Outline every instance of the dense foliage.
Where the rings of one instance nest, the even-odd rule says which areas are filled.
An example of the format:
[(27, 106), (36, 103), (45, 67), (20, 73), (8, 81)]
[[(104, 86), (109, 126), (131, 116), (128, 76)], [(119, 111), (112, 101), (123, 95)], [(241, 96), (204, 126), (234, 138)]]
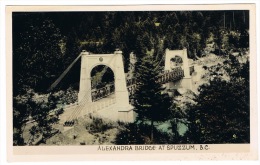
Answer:
[[(82, 48), (94, 53), (112, 53), (116, 48), (120, 48), (123, 52), (126, 72), (128, 68), (129, 56), (130, 52), (134, 52), (140, 60), (148, 50), (153, 49), (158, 59), (162, 58), (163, 53), (166, 48), (173, 49), (181, 49), (185, 46), (188, 50), (188, 55), (193, 59), (194, 53), (200, 55), (207, 42), (210, 41), (216, 42), (219, 47), (226, 47), (225, 43), (230, 42), (230, 45), (248, 47), (248, 31), (249, 25), (248, 23), (249, 11), (155, 11), (153, 12), (147, 11), (145, 12), (78, 12), (72, 13), (66, 12), (21, 13), (13, 13), (13, 37), (14, 95), (19, 94), (24, 87), (32, 88), (36, 91), (44, 92), (51, 84), (78, 55)], [(72, 84), (78, 83), (79, 77), (79, 62), (65, 78), (62, 85), (65, 88)], [(73, 86), (78, 89), (78, 84)]]
[[(188, 115), (188, 119), (191, 123), (189, 125), (189, 130), (187, 134), (187, 142), (190, 143), (250, 143), (250, 112), (249, 89), (249, 63), (248, 59), (245, 63), (240, 64), (238, 60), (231, 54), (228, 59), (224, 63), (224, 65), (218, 65), (210, 68), (211, 78), (208, 83), (202, 85), (199, 89), (200, 93), (195, 100), (197, 104), (191, 106)], [(230, 79), (223, 79), (224, 72), (228, 73)]]
[[(57, 107), (57, 103), (58, 97), (51, 94), (45, 97), (38, 98), (33, 91), (29, 91), (26, 95), (14, 97), (13, 121), (13, 131), (14, 129), (13, 138), (13, 145), (29, 145), (36, 144), (41, 142), (45, 142), (51, 135), (57, 133), (58, 130), (54, 129), (53, 126), (55, 124), (59, 121), (59, 116), (63, 111), (63, 109)], [(26, 131), (26, 125), (28, 130), (30, 135)], [(27, 138), (23, 137), (27, 135)]]
[(130, 124), (126, 124), (122, 130), (120, 130), (115, 139), (114, 143), (119, 145), (123, 145), (144, 144), (153, 144), (151, 143), (158, 144), (167, 144), (170, 138), (170, 136), (166, 133), (155, 128), (154, 127), (153, 135), (154, 133), (154, 137), (153, 141), (151, 141), (150, 136), (151, 132), (150, 131), (150, 125), (146, 124), (128, 123)]
[(30, 24), (26, 25), (26, 30), (21, 33), (14, 38), (13, 70), (14, 84), (14, 95), (21, 94), (24, 90), (29, 88), (36, 89), (41, 92), (46, 92), (46, 90), (49, 86), (51, 82), (55, 80), (54, 78), (58, 76), (60, 68), (62, 68), (62, 63), (60, 62), (62, 59), (62, 55), (59, 44), (61, 39), (60, 30), (55, 26), (51, 20), (45, 19), (37, 19), (35, 20), (31, 20)]

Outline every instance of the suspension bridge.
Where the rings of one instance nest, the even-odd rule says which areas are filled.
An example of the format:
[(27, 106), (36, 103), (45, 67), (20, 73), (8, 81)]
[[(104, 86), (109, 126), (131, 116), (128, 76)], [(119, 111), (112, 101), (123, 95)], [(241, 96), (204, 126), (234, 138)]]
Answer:
[[(60, 117), (60, 122), (69, 127), (77, 123), (77, 119), (89, 114), (96, 116), (104, 117), (116, 121), (133, 122), (135, 118), (135, 114), (133, 110), (133, 106), (131, 104), (131, 99), (135, 92), (138, 80), (132, 77), (128, 78), (124, 72), (122, 51), (117, 50), (112, 54), (90, 54), (89, 52), (83, 51), (50, 87), (50, 91), (57, 85), (75, 63), (81, 57), (80, 85), (78, 97), (78, 102), (64, 106), (64, 113)], [(157, 82), (164, 84), (167, 89), (184, 87), (182, 88), (192, 89), (191, 75), (194, 71), (194, 66), (188, 66), (187, 49), (179, 50), (169, 50), (167, 49), (164, 56), (158, 65), (163, 61), (165, 62), (164, 66), (164, 70), (157, 78)], [(98, 65), (103, 65), (105, 66), (101, 72), (100, 71), (102, 77), (108, 67), (114, 72), (114, 82), (107, 84), (101, 88), (96, 88), (92, 89), (91, 80), (91, 70)], [(182, 63), (177, 65), (171, 63), (171, 59), (179, 55), (182, 59)], [(131, 66), (135, 66), (132, 62)]]

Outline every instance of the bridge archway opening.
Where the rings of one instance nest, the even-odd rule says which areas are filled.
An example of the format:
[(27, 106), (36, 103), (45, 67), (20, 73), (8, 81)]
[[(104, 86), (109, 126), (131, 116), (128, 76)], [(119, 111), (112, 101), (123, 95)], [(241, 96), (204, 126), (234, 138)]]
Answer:
[(181, 67), (183, 64), (183, 60), (181, 56), (180, 55), (176, 55), (170, 59), (170, 63), (171, 69), (173, 69), (177, 67)]
[(109, 66), (105, 65), (98, 65), (93, 68), (92, 67), (91, 74), (91, 88), (94, 89), (98, 89), (104, 87), (109, 84), (114, 84), (115, 79), (114, 77), (114, 73), (112, 69)]
[(96, 101), (109, 96), (115, 93), (115, 82), (114, 73), (111, 68), (105, 65), (95, 65), (97, 66), (93, 67), (90, 73), (91, 77), (91, 93), (92, 101)]

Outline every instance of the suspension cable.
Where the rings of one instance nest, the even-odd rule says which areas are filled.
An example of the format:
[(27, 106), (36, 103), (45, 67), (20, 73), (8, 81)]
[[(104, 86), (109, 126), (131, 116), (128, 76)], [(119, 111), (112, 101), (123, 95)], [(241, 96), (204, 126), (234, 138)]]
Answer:
[(80, 54), (68, 67), (58, 78), (48, 89), (48, 91), (50, 91), (54, 89), (60, 82), (70, 70), (77, 61), (82, 55), (81, 52)]

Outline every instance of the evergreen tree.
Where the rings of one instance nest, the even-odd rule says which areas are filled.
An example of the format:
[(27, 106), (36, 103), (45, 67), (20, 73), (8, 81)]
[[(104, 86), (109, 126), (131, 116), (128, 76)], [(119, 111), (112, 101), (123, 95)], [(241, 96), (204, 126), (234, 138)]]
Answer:
[(32, 109), (35, 105), (35, 103), (32, 99), (32, 93), (27, 93), (27, 94), (23, 96), (26, 97), (22, 100), (15, 98), (13, 100), (13, 134), (13, 145), (25, 145), (25, 142), (23, 137), (23, 133), (31, 111), (32, 111)]
[(154, 123), (157, 122), (161, 122), (165, 121), (171, 117), (171, 111), (170, 109), (171, 105), (171, 101), (167, 93), (164, 93), (164, 89), (161, 84), (159, 84), (157, 80), (160, 72), (160, 67), (159, 69), (158, 65), (154, 59), (150, 56), (146, 55), (141, 61), (141, 65), (137, 68), (137, 87), (134, 98), (134, 110), (138, 115), (136, 120), (142, 123), (150, 122), (151, 130), (151, 141), (153, 144), (153, 135)]
[[(212, 78), (208, 83), (202, 85), (199, 89), (200, 94), (196, 97), (195, 102), (196, 100), (197, 104), (191, 107), (188, 113), (188, 120), (191, 122), (189, 126), (188, 138), (188, 143), (250, 143), (250, 112), (249, 89), (249, 61), (241, 65), (233, 56), (229, 56), (229, 60), (225, 61), (223, 66), (221, 66), (226, 72), (230, 76), (228, 80), (223, 79), (221, 75), (217, 73), (221, 70), (218, 66), (211, 70)], [(213, 74), (215, 76), (213, 79)]]
[[(61, 53), (60, 45), (61, 36), (59, 28), (56, 27), (52, 20), (47, 19), (43, 19), (40, 17), (27, 16), (28, 19), (22, 31), (16, 36), (14, 44), (13, 59), (13, 72), (14, 82), (13, 80), (14, 88), (14, 95), (20, 94), (25, 87), (33, 89), (36, 91), (45, 92), (47, 89), (55, 79), (56, 76), (60, 74), (62, 68), (61, 65), (62, 54)], [(17, 31), (20, 26), (15, 26), (13, 31)], [(19, 18), (14, 17), (15, 20)]]
[[(64, 46), (65, 44), (65, 49), (64, 54), (62, 60), (62, 70), (64, 71), (77, 57), (80, 53), (80, 43), (76, 33), (75, 29), (72, 29), (71, 33), (69, 33), (65, 41)], [(78, 89), (78, 81), (80, 77), (80, 71), (79, 73), (80, 67), (80, 60), (78, 60), (74, 66), (71, 69), (67, 75), (63, 78), (58, 87), (59, 87), (62, 89), (67, 88), (70, 86), (74, 87), (74, 88)], [(55, 77), (58, 78), (59, 74)], [(88, 48), (87, 51), (89, 51)]]
[(33, 120), (34, 120), (34, 125), (29, 129), (31, 136), (28, 142), (29, 145), (34, 144), (45, 143), (47, 139), (55, 134), (58, 130), (54, 128), (53, 129), (53, 125), (58, 123), (59, 119), (59, 115), (63, 113), (63, 108), (57, 108), (57, 103), (59, 99), (58, 96), (54, 96), (53, 94), (50, 94), (47, 99), (47, 101), (35, 102), (35, 106), (33, 108), (32, 106), (32, 111), (30, 112)]
[[(38, 144), (45, 141), (47, 139), (54, 133), (56, 133), (57, 130), (53, 128), (53, 125), (58, 123), (60, 114), (63, 113), (63, 109), (56, 106), (60, 96), (55, 96), (51, 94), (45, 99), (40, 99), (34, 95), (34, 91), (30, 90), (24, 95), (20, 96), (20, 95), (14, 98), (13, 123), (13, 145), (26, 145)], [(28, 140), (24, 137), (25, 127), (29, 128), (30, 136)], [(26, 122), (31, 121), (28, 123), (33, 123), (33, 126), (31, 126)]]

